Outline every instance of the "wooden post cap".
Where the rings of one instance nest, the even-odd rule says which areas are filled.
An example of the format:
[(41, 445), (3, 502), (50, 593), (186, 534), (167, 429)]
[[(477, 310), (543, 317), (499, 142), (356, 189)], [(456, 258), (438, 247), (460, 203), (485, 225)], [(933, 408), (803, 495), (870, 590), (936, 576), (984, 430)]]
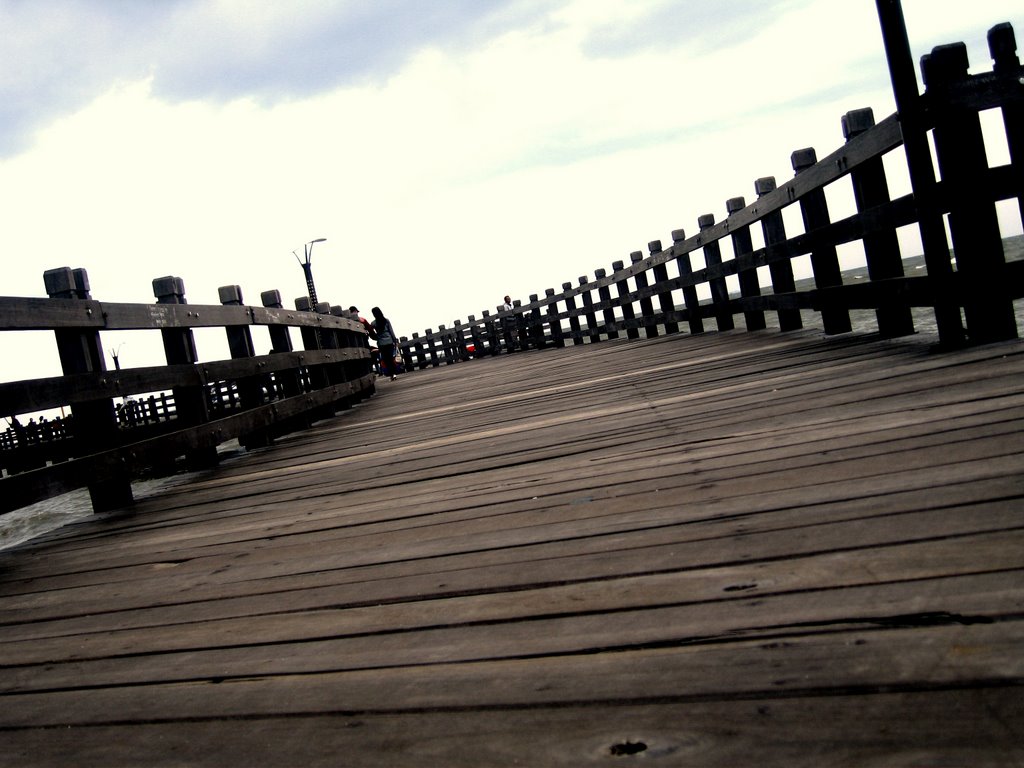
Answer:
[(521, 307), (522, 303), (521, 300), (517, 299), (513, 301), (513, 308), (517, 308)]
[(329, 302), (318, 302), (316, 305), (316, 309), (317, 313), (322, 314), (330, 314), (330, 306)]
[(805, 148), (794, 151), (791, 156), (791, 163), (794, 171), (798, 174), (807, 169), (814, 166), (817, 162), (816, 152), (814, 148)]
[(650, 254), (654, 254), (659, 253), (663, 250), (661, 240), (653, 240), (648, 243), (648, 250)]
[(572, 289), (572, 283), (568, 282), (564, 282), (561, 287), (562, 287), (563, 292), (568, 291)]
[(51, 298), (73, 298), (76, 288), (75, 279), (71, 269), (68, 266), (44, 271), (43, 276), (44, 284), (47, 295)]
[(158, 299), (175, 298), (180, 299), (184, 297), (185, 291), (183, 280), (179, 277), (169, 276), (157, 278), (152, 281), (154, 296)]
[(555, 295), (555, 290), (552, 288), (547, 288), (549, 289), (545, 289), (545, 296), (547, 297), (551, 297)]
[(969, 60), (966, 45), (962, 42), (934, 47), (931, 53), (923, 56), (921, 60), (922, 80), (926, 88), (933, 86), (966, 78), (969, 66)]
[(77, 298), (84, 299), (90, 298), (90, 292), (91, 288), (88, 276), (87, 270), (83, 268), (76, 268), (71, 270)]
[(605, 268), (599, 268), (595, 270), (595, 279), (598, 280), (603, 279), (607, 274)]
[(998, 72), (1004, 69), (1014, 68), (1020, 65), (1016, 54), (1017, 48), (1013, 26), (1008, 22), (1004, 22), (994, 26), (989, 30), (987, 38), (990, 53), (995, 65), (994, 70)]
[(230, 285), (228, 286), (222, 286), (218, 288), (218, 293), (221, 304), (226, 305), (239, 305), (243, 304), (241, 287), (237, 285)]
[(264, 307), (273, 308), (279, 308), (283, 307), (280, 290), (272, 290), (261, 292), (261, 302)]
[(307, 296), (301, 296), (294, 300), (296, 310), (301, 311), (313, 311), (313, 307), (311, 299)]
[(474, 315), (469, 315), (467, 321), (467, 322), (471, 324), (475, 322), (476, 320), (476, 316)]
[(580, 286), (586, 285), (589, 281), (589, 280), (586, 275), (583, 275), (578, 277), (578, 282)]
[(678, 243), (684, 241), (686, 238), (686, 234), (684, 229), (677, 229), (672, 231), (671, 235), (674, 243)]
[(630, 257), (631, 263), (636, 263), (644, 259), (643, 253), (640, 251), (634, 251), (630, 253)]
[(623, 270), (625, 265), (624, 266), (624, 261), (619, 260), (612, 263), (612, 268), (613, 272), (617, 272)]
[(777, 187), (775, 178), (771, 176), (759, 178), (755, 182), (755, 191), (759, 197), (774, 191)]
[(742, 210), (746, 207), (745, 198), (741, 196), (731, 198), (726, 201), (726, 210), (731, 215), (736, 213)]
[(715, 216), (712, 214), (705, 214), (698, 217), (698, 228), (703, 231), (715, 225)]
[(846, 113), (841, 120), (844, 137), (847, 141), (867, 131), (875, 125), (875, 119), (871, 108), (864, 108), (853, 110)]
[(349, 313), (345, 310), (339, 305), (330, 305), (330, 313), (332, 316), (343, 317)]

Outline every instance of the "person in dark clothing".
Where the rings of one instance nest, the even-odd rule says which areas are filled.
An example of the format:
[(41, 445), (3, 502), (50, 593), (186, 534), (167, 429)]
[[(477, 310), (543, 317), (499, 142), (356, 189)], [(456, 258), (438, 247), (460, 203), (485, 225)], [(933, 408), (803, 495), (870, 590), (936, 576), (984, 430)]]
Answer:
[(373, 338), (377, 341), (382, 372), (386, 375), (390, 375), (390, 379), (394, 381), (397, 377), (397, 367), (395, 363), (395, 352), (398, 339), (389, 320), (383, 314), (379, 307), (373, 307), (371, 311), (373, 316), (371, 323)]

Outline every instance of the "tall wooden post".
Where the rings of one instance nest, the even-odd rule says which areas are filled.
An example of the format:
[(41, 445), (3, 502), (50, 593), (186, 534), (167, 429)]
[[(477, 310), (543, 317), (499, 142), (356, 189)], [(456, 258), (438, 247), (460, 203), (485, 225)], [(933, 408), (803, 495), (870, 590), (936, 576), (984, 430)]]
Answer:
[[(811, 251), (810, 258), (816, 288), (821, 289), (842, 286), (842, 276), (837, 251), (834, 245), (819, 245)], [(816, 187), (800, 199), (800, 206), (805, 232), (810, 233), (831, 223), (824, 190)], [(846, 308), (824, 306), (821, 313), (825, 334), (830, 335), (850, 332), (852, 329), (849, 312)], [(791, 156), (791, 163), (796, 176), (817, 164), (816, 152), (812, 147), (794, 151)]]
[(1017, 338), (1013, 301), (1007, 289), (1008, 282), (1003, 276), (1005, 264), (1001, 235), (994, 202), (986, 192), (988, 165), (979, 115), (974, 109), (954, 107), (946, 101), (945, 90), (968, 79), (968, 57), (965, 43), (956, 43), (935, 48), (923, 61), (924, 79), (930, 95), (935, 125), (933, 131), (939, 169), (950, 200), (949, 224), (957, 266), (958, 283), (965, 289), (964, 307), (968, 338), (975, 344)]
[[(114, 448), (119, 442), (117, 421), (112, 399), (104, 399), (75, 404), (71, 407), (75, 452), (79, 456)], [(55, 338), (63, 373), (67, 375), (106, 372), (105, 364), (100, 336), (98, 330), (68, 328), (55, 330)], [(129, 474), (111, 466), (111, 474), (93, 479), (87, 484), (94, 513), (129, 505), (134, 501)], [(90, 299), (90, 289), (87, 272), (83, 269), (62, 268), (44, 271), (43, 279), (47, 294), (52, 299)]]
[[(953, 273), (942, 215), (937, 200), (936, 182), (916, 74), (900, 0), (875, 0), (904, 144), (928, 275), (939, 284), (948, 284)], [(951, 297), (940, 297), (935, 308), (935, 316), (940, 342), (946, 345), (961, 345), (965, 337), (958, 306)]]
[[(899, 243), (895, 228), (890, 226), (882, 230), (866, 233), (862, 240), (869, 277), (873, 281), (904, 277), (904, 272)], [(860, 214), (889, 202), (890, 196), (882, 157), (875, 156), (852, 170), (850, 175), (857, 209)], [(915, 333), (910, 307), (889, 306), (877, 308), (876, 313), (879, 333), (882, 337), (889, 338)], [(847, 143), (874, 126), (875, 122), (872, 110), (868, 108), (850, 111), (842, 119), (842, 128)]]
[[(741, 265), (745, 261), (749, 260), (753, 250), (752, 238), (749, 225), (735, 227), (730, 225), (729, 231), (733, 246), (734, 257)], [(760, 298), (760, 290), (759, 279), (756, 267), (750, 266), (746, 267), (740, 266), (738, 273), (738, 279), (741, 297), (747, 299)], [(765, 330), (766, 326), (766, 320), (763, 310), (757, 309), (744, 309), (744, 319), (747, 331)], [(743, 210), (746, 206), (744, 197), (740, 196), (726, 200), (726, 209), (729, 216)]]

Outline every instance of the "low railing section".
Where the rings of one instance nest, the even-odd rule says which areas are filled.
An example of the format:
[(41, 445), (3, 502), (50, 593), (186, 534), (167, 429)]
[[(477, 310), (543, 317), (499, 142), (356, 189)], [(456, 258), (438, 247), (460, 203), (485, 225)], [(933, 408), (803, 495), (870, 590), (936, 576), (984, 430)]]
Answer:
[[(132, 501), (131, 479), (149, 471), (166, 472), (182, 459), (189, 468), (209, 467), (217, 462), (217, 446), (235, 438), (247, 449), (267, 445), (276, 436), (307, 426), (374, 393), (375, 379), (366, 331), (358, 319), (339, 308), (298, 298), (295, 311), (283, 309), (278, 291), (264, 292), (261, 307), (244, 305), (238, 285), (219, 288), (220, 305), (188, 305), (182, 279), (169, 276), (152, 281), (157, 304), (104, 303), (91, 299), (87, 272), (63, 267), (43, 274), (49, 299), (0, 297), (0, 331), (53, 331), (64, 376), (0, 383), (0, 414), (10, 425), (0, 435), (0, 513), (86, 486), (95, 511), (126, 505)], [(100, 331), (159, 330), (167, 365), (106, 371)], [(199, 361), (193, 330), (223, 327), (231, 359)], [(255, 354), (250, 328), (266, 326), (273, 350), (264, 356)], [(294, 349), (289, 328), (298, 328), (304, 349)], [(18, 416), (58, 412), (63, 415), (22, 421)]]

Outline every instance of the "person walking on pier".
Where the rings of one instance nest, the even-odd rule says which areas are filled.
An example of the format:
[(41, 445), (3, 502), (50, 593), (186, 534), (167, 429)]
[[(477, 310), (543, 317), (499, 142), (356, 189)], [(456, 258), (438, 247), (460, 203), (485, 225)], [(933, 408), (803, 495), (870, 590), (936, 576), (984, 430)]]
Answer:
[(379, 307), (373, 307), (371, 311), (373, 316), (371, 323), (373, 338), (377, 341), (382, 372), (386, 375), (390, 375), (390, 381), (396, 381), (398, 371), (395, 361), (395, 354), (397, 346), (397, 337), (390, 322), (383, 314)]
[(516, 320), (514, 314), (512, 314), (513, 306), (510, 296), (506, 295), (501, 310), (504, 314), (501, 322), (506, 351), (510, 352), (514, 351), (516, 344)]

